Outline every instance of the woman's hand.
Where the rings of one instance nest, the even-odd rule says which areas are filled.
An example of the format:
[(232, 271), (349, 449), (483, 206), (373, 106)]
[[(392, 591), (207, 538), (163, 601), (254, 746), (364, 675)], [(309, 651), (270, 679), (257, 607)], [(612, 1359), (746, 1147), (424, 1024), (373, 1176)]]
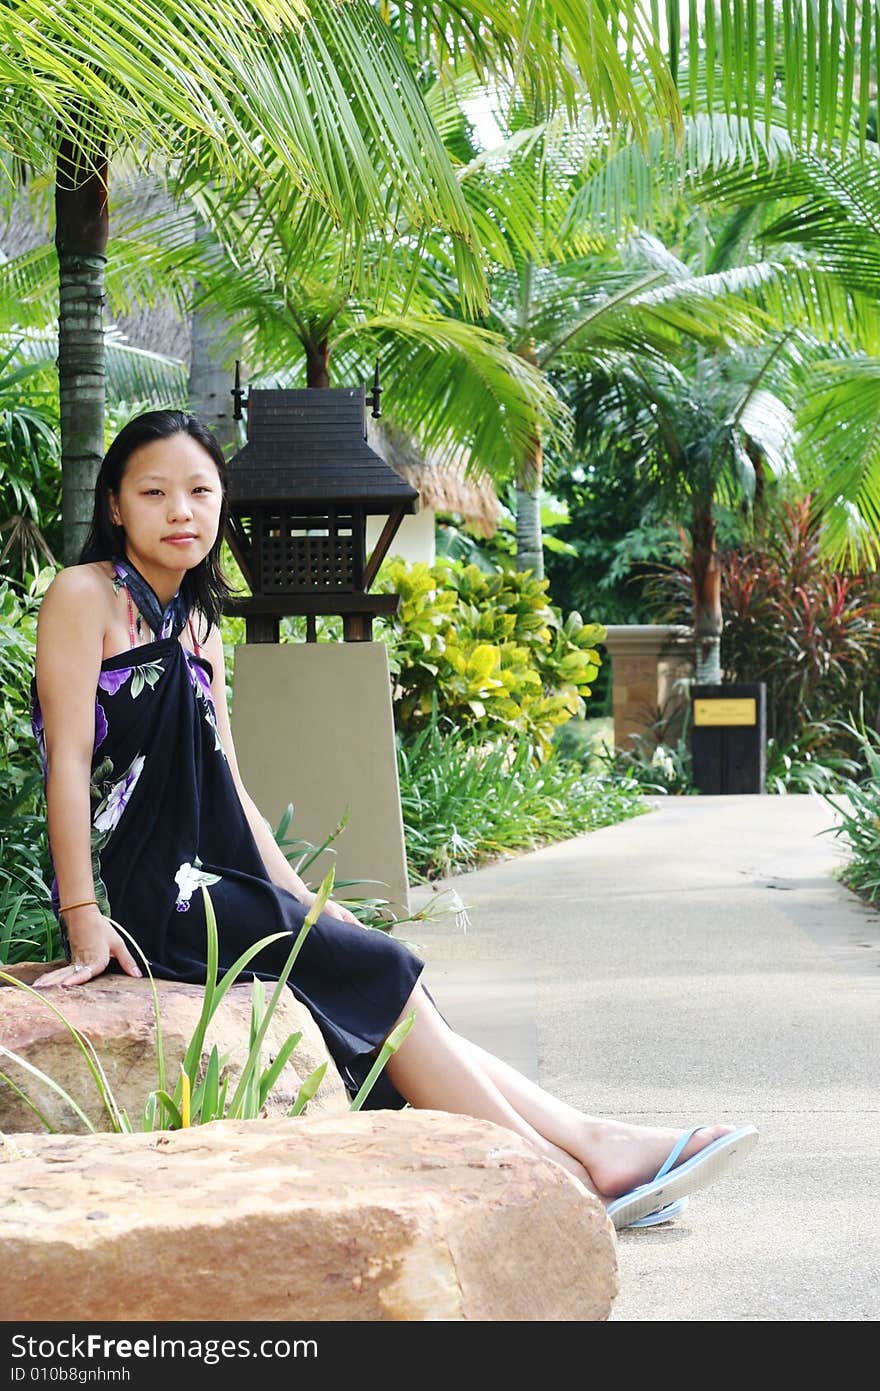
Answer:
[(71, 960), (69, 964), (41, 976), (33, 985), (37, 989), (51, 985), (74, 986), (83, 984), (104, 972), (111, 958), (116, 958), (124, 972), (132, 976), (141, 977), (142, 972), (122, 937), (97, 907), (92, 905), (73, 910), (65, 919), (70, 944)]
[[(363, 925), (348, 909), (328, 898), (321, 913), (332, 918), (349, 923), (355, 926), (363, 927)], [(309, 910), (317, 897), (315, 892), (308, 890), (298, 895), (300, 899)]]
[(350, 910), (332, 900), (327, 900), (324, 907), (323, 912), (330, 917), (346, 922), (356, 926), (363, 927), (363, 925)]

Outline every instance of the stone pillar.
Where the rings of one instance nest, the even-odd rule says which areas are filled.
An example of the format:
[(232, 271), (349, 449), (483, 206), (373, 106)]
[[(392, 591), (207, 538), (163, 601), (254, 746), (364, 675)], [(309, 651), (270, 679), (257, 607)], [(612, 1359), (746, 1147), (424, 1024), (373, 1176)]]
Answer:
[(681, 682), (692, 679), (694, 670), (693, 639), (690, 629), (681, 625), (610, 625), (604, 645), (612, 661), (614, 744), (620, 750), (631, 750), (635, 739), (643, 735), (661, 718), (668, 722), (667, 741), (677, 738), (682, 716), (687, 706), (687, 696)]
[(290, 835), (320, 845), (349, 807), (349, 822), (334, 843), (335, 857), (324, 852), (306, 874), (314, 888), (333, 863), (337, 880), (356, 880), (333, 897), (359, 896), (388, 899), (395, 914), (408, 914), (408, 884), (396, 758), (387, 649), (381, 642), (323, 643), (247, 644), (236, 648), (232, 710), (233, 735), (244, 784), (274, 829), (289, 802), (295, 805)]

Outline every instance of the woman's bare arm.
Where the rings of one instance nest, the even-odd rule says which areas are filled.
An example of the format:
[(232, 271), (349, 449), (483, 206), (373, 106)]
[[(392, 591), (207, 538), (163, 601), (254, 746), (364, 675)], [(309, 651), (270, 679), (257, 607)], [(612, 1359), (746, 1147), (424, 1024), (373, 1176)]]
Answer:
[(47, 760), (46, 791), (49, 837), (61, 906), (85, 904), (63, 915), (71, 946), (72, 961), (83, 963), (82, 972), (66, 967), (41, 977), (40, 984), (77, 984), (104, 970), (113, 955), (129, 974), (141, 974), (121, 937), (92, 901), (95, 896), (91, 850), (91, 809), (89, 785), (94, 736), (96, 691), (102, 656), (105, 612), (97, 576), (91, 567), (76, 566), (60, 572), (45, 595), (38, 620), (36, 670), (37, 689), (43, 717)]

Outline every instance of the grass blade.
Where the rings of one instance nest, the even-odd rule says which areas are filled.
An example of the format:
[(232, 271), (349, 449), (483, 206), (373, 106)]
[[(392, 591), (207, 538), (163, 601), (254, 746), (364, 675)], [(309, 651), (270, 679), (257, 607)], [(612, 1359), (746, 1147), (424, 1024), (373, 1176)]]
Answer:
[(417, 1012), (413, 1011), (395, 1027), (384, 1043), (364, 1082), (350, 1105), (351, 1112), (360, 1110), (382, 1070), (391, 1056), (399, 1049), (415, 1023)]

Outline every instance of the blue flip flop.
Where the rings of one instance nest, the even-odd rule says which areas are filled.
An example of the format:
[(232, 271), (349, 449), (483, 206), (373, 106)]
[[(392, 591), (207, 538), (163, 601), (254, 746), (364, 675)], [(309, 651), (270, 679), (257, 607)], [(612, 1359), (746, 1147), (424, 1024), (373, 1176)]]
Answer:
[(700, 1124), (683, 1133), (653, 1179), (612, 1201), (606, 1209), (617, 1230), (635, 1225), (645, 1216), (655, 1216), (655, 1222), (661, 1220), (656, 1213), (689, 1194), (707, 1186), (728, 1172), (751, 1152), (758, 1140), (758, 1130), (752, 1125), (741, 1127), (717, 1139), (680, 1165), (676, 1163), (694, 1134), (708, 1127)]
[(645, 1228), (670, 1222), (680, 1216), (688, 1206), (689, 1198), (685, 1196), (627, 1224), (627, 1228)]

